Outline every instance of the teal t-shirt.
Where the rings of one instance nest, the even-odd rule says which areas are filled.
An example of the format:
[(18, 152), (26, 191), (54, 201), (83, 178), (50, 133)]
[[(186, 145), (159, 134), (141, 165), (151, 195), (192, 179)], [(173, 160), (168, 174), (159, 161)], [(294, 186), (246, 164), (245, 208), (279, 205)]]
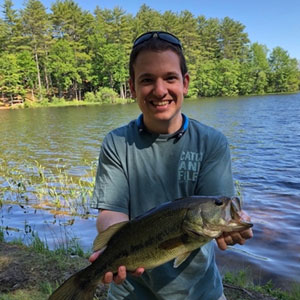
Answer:
[[(116, 211), (128, 214), (131, 219), (162, 203), (183, 197), (194, 195), (202, 195), (211, 196), (216, 195), (233, 196), (234, 192), (232, 176), (230, 152), (227, 140), (223, 134), (218, 131), (195, 120), (189, 119), (183, 115), (183, 124), (181, 129), (173, 134), (156, 134), (150, 133), (143, 127), (142, 115), (136, 120), (132, 121), (127, 125), (112, 131), (105, 138), (101, 148), (94, 192), (91, 207)], [(146, 272), (140, 277), (129, 276), (123, 285), (111, 284), (108, 299), (134, 299), (143, 300), (166, 299), (179, 300), (183, 299), (194, 300), (217, 300), (221, 295), (223, 290), (219, 273), (215, 263), (214, 250), (214, 244), (210, 242), (192, 254), (179, 268), (173, 268), (173, 261)]]

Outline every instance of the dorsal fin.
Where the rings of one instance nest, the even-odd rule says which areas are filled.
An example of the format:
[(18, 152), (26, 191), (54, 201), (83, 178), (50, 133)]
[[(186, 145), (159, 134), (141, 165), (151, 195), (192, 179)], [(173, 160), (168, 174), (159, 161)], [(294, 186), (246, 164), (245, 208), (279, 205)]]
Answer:
[(93, 250), (94, 252), (102, 249), (106, 246), (111, 237), (127, 223), (128, 223), (128, 221), (124, 221), (112, 225), (109, 227), (104, 231), (97, 235), (97, 236), (94, 241), (93, 246)]

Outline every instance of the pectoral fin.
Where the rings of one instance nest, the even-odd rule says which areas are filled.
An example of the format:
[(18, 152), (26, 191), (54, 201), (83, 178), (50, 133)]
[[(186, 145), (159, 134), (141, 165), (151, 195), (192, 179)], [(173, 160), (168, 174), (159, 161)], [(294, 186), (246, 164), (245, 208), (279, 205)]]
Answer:
[(179, 267), (189, 256), (191, 253), (192, 252), (188, 252), (184, 253), (178, 256), (175, 260), (173, 266), (175, 268)]
[(102, 249), (106, 246), (111, 237), (127, 223), (129, 222), (127, 221), (123, 221), (125, 222), (122, 222), (114, 224), (106, 229), (106, 230), (97, 235), (97, 236), (94, 241), (93, 246), (93, 250), (94, 252)]

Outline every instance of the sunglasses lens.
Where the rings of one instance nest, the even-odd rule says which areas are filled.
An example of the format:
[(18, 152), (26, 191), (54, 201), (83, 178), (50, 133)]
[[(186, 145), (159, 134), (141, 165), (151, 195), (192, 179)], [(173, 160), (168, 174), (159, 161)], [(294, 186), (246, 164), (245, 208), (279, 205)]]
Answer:
[(176, 45), (181, 46), (181, 44), (179, 40), (174, 36), (171, 35), (167, 33), (159, 33), (159, 38), (166, 41)]
[(133, 48), (154, 37), (156, 37), (160, 39), (178, 46), (181, 48), (182, 48), (181, 44), (178, 38), (168, 33), (164, 32), (149, 32), (147, 33), (146, 33), (136, 39), (133, 45)]
[(134, 42), (133, 47), (135, 47), (150, 39), (153, 35), (153, 33), (146, 33), (136, 39)]

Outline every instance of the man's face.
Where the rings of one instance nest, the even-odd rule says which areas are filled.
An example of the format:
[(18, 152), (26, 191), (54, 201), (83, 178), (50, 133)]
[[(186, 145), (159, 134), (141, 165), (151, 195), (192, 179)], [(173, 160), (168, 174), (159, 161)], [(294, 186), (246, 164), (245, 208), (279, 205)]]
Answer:
[(144, 51), (139, 54), (133, 66), (134, 70), (135, 78), (134, 82), (130, 79), (130, 86), (133, 97), (137, 99), (138, 104), (143, 114), (146, 127), (151, 131), (161, 133), (172, 133), (180, 129), (182, 123), (181, 108), (184, 96), (188, 91), (189, 78), (188, 74), (182, 75), (180, 67), (180, 61), (178, 55), (170, 50), (158, 52), (150, 51)]

